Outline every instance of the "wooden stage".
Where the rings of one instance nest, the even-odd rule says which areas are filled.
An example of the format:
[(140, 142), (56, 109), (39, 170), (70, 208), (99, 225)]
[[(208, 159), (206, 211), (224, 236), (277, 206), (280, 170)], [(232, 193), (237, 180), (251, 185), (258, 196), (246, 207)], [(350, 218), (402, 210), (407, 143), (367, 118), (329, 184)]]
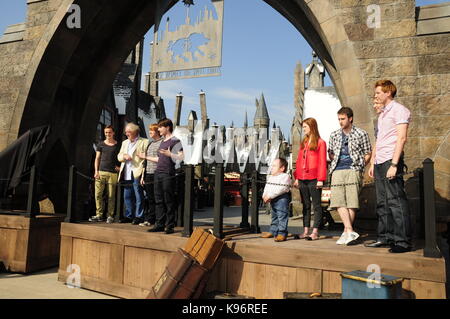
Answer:
[[(383, 274), (398, 276), (404, 278), (403, 286), (405, 297), (423, 299), (430, 298), (437, 299), (446, 298), (445, 286), (446, 276), (444, 259), (424, 258), (422, 249), (402, 254), (390, 254), (387, 248), (366, 248), (362, 245), (348, 246), (339, 246), (335, 244), (336, 238), (325, 238), (317, 241), (291, 240), (277, 244), (271, 239), (261, 239), (258, 234), (244, 234), (229, 240), (220, 260), (214, 269), (207, 287), (207, 291), (220, 291), (261, 298), (283, 298), (283, 292), (308, 292), (341, 293), (341, 280), (340, 273), (356, 270), (366, 270), (369, 265), (374, 264), (379, 265)], [(171, 235), (145, 232), (149, 228), (124, 224), (78, 224), (62, 223), (61, 228), (61, 249), (59, 275), (59, 281), (65, 282), (68, 276), (67, 267), (71, 264), (79, 265), (81, 272), (81, 287), (88, 289), (124, 298), (145, 298), (162, 273), (173, 252), (179, 247), (183, 247), (188, 238), (181, 237), (181, 228)]]
[(37, 215), (34, 219), (20, 215), (12, 215), (0, 214), (0, 262), (8, 271), (22, 273), (26, 273), (57, 266), (59, 261), (60, 235), (60, 226), (66, 216), (53, 214)]

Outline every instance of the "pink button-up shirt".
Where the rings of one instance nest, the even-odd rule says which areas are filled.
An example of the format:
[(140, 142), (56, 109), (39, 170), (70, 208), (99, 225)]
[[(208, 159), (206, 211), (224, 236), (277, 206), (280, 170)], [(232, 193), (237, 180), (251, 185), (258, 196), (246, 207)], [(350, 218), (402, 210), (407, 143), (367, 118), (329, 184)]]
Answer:
[(376, 153), (375, 164), (381, 164), (389, 160), (392, 160), (397, 140), (397, 130), (396, 126), (400, 124), (409, 124), (411, 112), (403, 105), (393, 100), (387, 105), (383, 109), (378, 118), (378, 130), (376, 138)]

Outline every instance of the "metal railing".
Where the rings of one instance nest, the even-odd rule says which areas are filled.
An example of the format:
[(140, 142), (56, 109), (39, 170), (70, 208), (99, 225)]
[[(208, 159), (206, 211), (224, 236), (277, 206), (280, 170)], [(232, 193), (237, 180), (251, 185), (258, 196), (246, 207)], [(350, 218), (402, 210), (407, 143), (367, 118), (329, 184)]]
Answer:
[[(434, 181), (434, 164), (432, 160), (428, 158), (423, 161), (423, 167), (418, 169), (419, 175), (420, 200), (421, 212), (422, 235), (425, 240), (424, 253), (424, 257), (439, 258), (443, 256), (437, 246), (436, 225), (435, 192)], [(260, 179), (260, 174), (255, 170), (251, 174), (247, 173), (239, 174), (241, 182), (242, 210), (242, 219), (239, 227), (252, 233), (260, 233), (259, 220), (259, 204), (261, 200), (259, 197), (259, 189), (263, 184)], [(178, 225), (183, 227), (182, 236), (189, 237), (193, 231), (194, 201), (194, 189), (196, 181), (194, 177), (194, 165), (184, 165), (184, 172), (185, 177), (184, 186), (184, 198), (183, 213), (178, 212)], [(223, 164), (215, 164), (214, 201), (213, 232), (216, 237), (224, 238), (223, 216), (224, 200), (224, 168)], [(75, 166), (70, 166), (66, 222), (75, 222), (74, 213), (76, 209), (76, 191), (77, 183), (76, 179), (77, 171)], [(116, 213), (115, 218), (118, 221), (123, 210), (122, 189), (125, 184), (117, 183)], [(34, 195), (35, 185), (35, 168), (31, 174), (30, 181), (28, 211), (32, 218), (31, 201)], [(249, 198), (249, 185), (251, 188), (251, 198)], [(248, 205), (251, 199), (252, 206)], [(249, 212), (251, 220), (249, 224)]]

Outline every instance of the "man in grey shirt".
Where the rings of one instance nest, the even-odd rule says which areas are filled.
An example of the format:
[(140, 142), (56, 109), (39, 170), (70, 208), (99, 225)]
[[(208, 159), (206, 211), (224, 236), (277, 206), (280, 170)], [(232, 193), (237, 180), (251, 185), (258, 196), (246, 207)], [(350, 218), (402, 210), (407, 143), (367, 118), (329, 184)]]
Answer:
[(158, 160), (158, 150), (162, 141), (162, 138), (159, 133), (158, 128), (158, 124), (151, 124), (149, 127), (149, 135), (151, 139), (147, 149), (147, 152), (138, 154), (139, 157), (146, 160), (145, 165), (146, 165), (145, 172), (142, 176), (141, 183), (144, 187), (146, 194), (146, 199), (147, 203), (146, 208), (144, 215), (144, 222), (139, 224), (141, 226), (149, 226), (154, 225), (156, 220), (154, 188), (154, 175)]

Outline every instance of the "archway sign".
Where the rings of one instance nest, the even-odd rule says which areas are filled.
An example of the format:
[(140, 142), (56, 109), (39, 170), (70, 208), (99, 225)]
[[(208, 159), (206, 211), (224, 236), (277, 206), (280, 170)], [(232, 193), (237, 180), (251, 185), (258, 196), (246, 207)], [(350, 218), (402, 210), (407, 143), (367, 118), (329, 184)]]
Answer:
[(161, 11), (157, 13), (152, 51), (152, 73), (156, 73), (156, 81), (204, 77), (209, 76), (219, 76), (222, 63), (222, 49), (224, 5), (224, 0), (207, 0), (204, 7), (194, 13), (191, 7), (195, 5), (193, 0), (183, 0), (186, 7), (186, 14), (184, 23), (174, 27), (171, 22), (171, 18), (167, 17), (163, 31), (161, 28), (161, 22), (164, 12)]

